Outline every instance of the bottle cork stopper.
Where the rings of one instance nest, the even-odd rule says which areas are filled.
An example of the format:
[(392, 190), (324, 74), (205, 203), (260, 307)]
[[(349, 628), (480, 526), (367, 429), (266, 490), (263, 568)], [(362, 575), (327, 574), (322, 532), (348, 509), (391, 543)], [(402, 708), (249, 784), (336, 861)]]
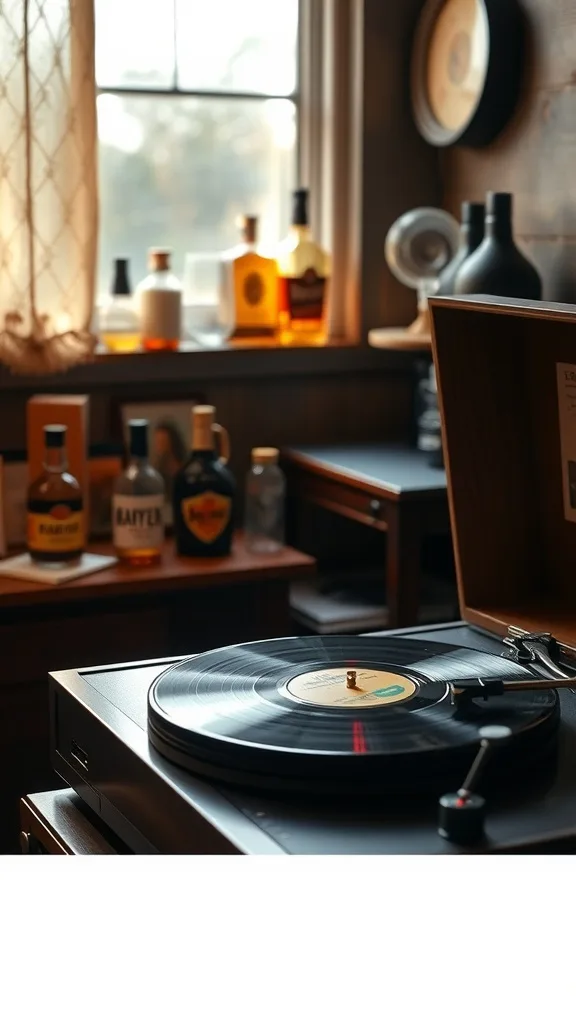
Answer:
[(277, 464), (279, 457), (279, 449), (271, 447), (258, 447), (252, 449), (251, 455), (253, 464), (261, 465), (266, 464)]
[(246, 242), (250, 244), (256, 243), (258, 230), (258, 217), (254, 215), (244, 215), (241, 219), (241, 228), (243, 237)]
[(153, 247), (148, 250), (148, 256), (149, 266), (151, 270), (156, 271), (169, 270), (172, 250), (168, 248)]
[(195, 405), (192, 410), (192, 416), (194, 421), (200, 423), (212, 423), (215, 415), (215, 407), (210, 405)]

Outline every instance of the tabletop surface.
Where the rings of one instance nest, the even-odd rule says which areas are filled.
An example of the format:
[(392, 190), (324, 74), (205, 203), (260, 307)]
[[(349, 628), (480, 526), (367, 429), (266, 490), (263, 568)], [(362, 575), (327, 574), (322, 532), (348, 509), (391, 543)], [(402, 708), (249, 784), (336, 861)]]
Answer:
[(430, 454), (407, 446), (378, 443), (378, 444), (309, 446), (284, 449), (282, 455), (285, 461), (294, 463), (326, 477), (358, 485), (385, 496), (409, 498), (445, 494), (447, 487), (445, 470), (430, 466)]
[[(199, 588), (286, 579), (293, 579), (308, 575), (314, 569), (315, 559), (290, 547), (283, 548), (277, 554), (255, 555), (247, 550), (241, 535), (237, 535), (234, 540), (231, 556), (216, 558), (185, 558), (177, 556), (172, 540), (166, 540), (160, 564), (147, 567), (134, 567), (118, 564), (91, 574), (57, 585), (0, 576), (0, 608), (56, 602), (64, 602), (149, 592)], [(107, 543), (88, 543), (88, 550), (95, 553), (113, 554), (112, 544)]]

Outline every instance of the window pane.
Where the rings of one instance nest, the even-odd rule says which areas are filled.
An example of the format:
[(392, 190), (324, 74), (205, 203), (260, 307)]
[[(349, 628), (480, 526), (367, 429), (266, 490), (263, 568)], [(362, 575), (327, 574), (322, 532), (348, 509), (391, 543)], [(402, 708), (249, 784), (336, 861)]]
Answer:
[(295, 106), (289, 99), (250, 100), (120, 96), (102, 93), (98, 99), (100, 146), (101, 214), (100, 283), (104, 289), (109, 285), (111, 259), (127, 255), (131, 260), (133, 286), (145, 275), (147, 247), (166, 244), (174, 250), (173, 270), (182, 276), (185, 252), (217, 251), (237, 242), (236, 218), (244, 212), (261, 216), (261, 238), (264, 245), (275, 245), (288, 227), (290, 193), (295, 178)]
[(174, 24), (172, 0), (95, 0), (96, 26), (96, 77), (99, 87), (112, 87), (170, 88), (174, 85), (175, 67), (174, 40)]
[(208, 0), (176, 0), (178, 81), (180, 88), (193, 90), (234, 91), (289, 95), (296, 89), (298, 0)]

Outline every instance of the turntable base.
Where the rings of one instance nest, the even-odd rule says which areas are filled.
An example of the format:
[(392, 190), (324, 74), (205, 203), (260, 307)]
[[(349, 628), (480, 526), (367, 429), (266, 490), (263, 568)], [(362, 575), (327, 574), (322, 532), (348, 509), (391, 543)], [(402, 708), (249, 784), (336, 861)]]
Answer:
[[(416, 793), (382, 794), (348, 800), (315, 794), (267, 792), (202, 778), (169, 761), (151, 745), (147, 731), (147, 696), (154, 679), (179, 661), (173, 660), (55, 673), (52, 684), (52, 756), (55, 769), (93, 813), (134, 852), (150, 853), (407, 854), (471, 852), (471, 848), (448, 842), (438, 834), (437, 798)], [(560, 721), (557, 736), (557, 760), (522, 778), (519, 785), (493, 786), (488, 798), (485, 836), (472, 852), (576, 852), (576, 697), (568, 690), (559, 691)], [(463, 623), (383, 634), (422, 639), (497, 655), (503, 650), (496, 639)]]

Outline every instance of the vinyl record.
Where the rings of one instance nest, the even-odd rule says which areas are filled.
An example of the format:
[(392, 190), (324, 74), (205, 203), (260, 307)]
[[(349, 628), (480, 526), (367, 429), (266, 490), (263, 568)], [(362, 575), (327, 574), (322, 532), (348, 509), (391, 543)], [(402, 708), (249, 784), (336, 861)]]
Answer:
[[(507, 725), (514, 737), (500, 756), (502, 770), (518, 767), (548, 749), (558, 722), (557, 696), (553, 691), (527, 691), (455, 707), (450, 700), (448, 683), (468, 678), (526, 679), (527, 669), (504, 658), (451, 645), (400, 638), (334, 636), (279, 639), (223, 648), (197, 656), (169, 668), (152, 684), (148, 701), (149, 738), (154, 747), (167, 758), (193, 772), (229, 782), (260, 788), (342, 793), (426, 791), (451, 782), (458, 787), (478, 748), (478, 728), (490, 724)], [(355, 689), (347, 687), (347, 673), (356, 672)]]

